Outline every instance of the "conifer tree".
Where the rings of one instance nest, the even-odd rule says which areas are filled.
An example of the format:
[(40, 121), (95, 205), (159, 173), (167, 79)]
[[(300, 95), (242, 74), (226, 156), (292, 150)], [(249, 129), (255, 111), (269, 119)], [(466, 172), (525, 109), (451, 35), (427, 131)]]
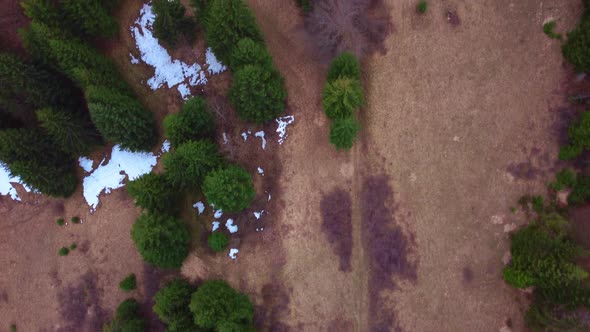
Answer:
[(162, 40), (171, 47), (175, 47), (178, 41), (180, 34), (191, 38), (194, 28), (194, 21), (190, 18), (185, 16), (185, 7), (181, 4), (179, 0), (153, 0), (152, 4), (153, 8), (153, 12), (155, 16), (155, 20), (153, 25), (154, 29), (154, 34), (157, 38)]
[(56, 144), (61, 150), (70, 154), (75, 157), (88, 154), (94, 147), (100, 144), (99, 135), (80, 119), (66, 112), (52, 108), (44, 108), (36, 112), (40, 124), (47, 132)]
[(186, 101), (182, 108), (181, 112), (166, 116), (163, 124), (166, 136), (171, 142), (175, 148), (188, 141), (201, 139), (212, 138), (215, 131), (215, 124), (213, 115), (207, 109), (206, 101), (200, 97), (192, 97)]
[(214, 143), (210, 141), (189, 141), (179, 146), (173, 153), (164, 155), (163, 162), (166, 175), (170, 182), (183, 189), (189, 189), (199, 187), (207, 174), (221, 165), (223, 161)]

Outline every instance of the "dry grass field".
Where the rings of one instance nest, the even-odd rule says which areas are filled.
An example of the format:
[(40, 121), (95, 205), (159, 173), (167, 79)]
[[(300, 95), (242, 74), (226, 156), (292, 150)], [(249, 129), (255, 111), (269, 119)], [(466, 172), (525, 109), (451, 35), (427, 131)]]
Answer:
[[(508, 249), (508, 230), (524, 221), (522, 213), (511, 214), (510, 209), (522, 194), (542, 190), (556, 165), (558, 112), (565, 103), (564, 87), (572, 74), (562, 62), (559, 43), (544, 36), (541, 25), (548, 17), (557, 20), (559, 32), (572, 28), (581, 6), (580, 1), (432, 0), (425, 16), (415, 14), (415, 0), (387, 0), (394, 28), (385, 45), (387, 52), (367, 57), (362, 70), (368, 103), (361, 111), (363, 129), (360, 142), (349, 152), (337, 152), (328, 142), (329, 123), (322, 111), (321, 96), (328, 64), (318, 59), (304, 32), (302, 14), (292, 1), (246, 0), (254, 11), (277, 67), (285, 78), (289, 95), (287, 112), (297, 118), (283, 146), (272, 142), (264, 153), (258, 144), (242, 143), (238, 134), (245, 129), (274, 131), (275, 126), (255, 127), (236, 121), (224, 98), (231, 73), (220, 75), (202, 92), (227, 120), (220, 127), (235, 138), (224, 150), (229, 157), (253, 171), (263, 164), (266, 177), (255, 177), (258, 196), (253, 208), (235, 217), (240, 230), (231, 240), (241, 250), (236, 262), (223, 255), (214, 255), (204, 247), (207, 216), (198, 218), (187, 199), (185, 218), (194, 232), (193, 250), (179, 273), (193, 281), (220, 277), (251, 296), (257, 307), (256, 322), (261, 331), (524, 331), (521, 312), (527, 298), (505, 285), (501, 278), (502, 260)], [(128, 234), (139, 212), (123, 188), (101, 198), (101, 207), (91, 216), (79, 190), (65, 201), (24, 194), (23, 204), (0, 197), (0, 313), (1, 331), (14, 321), (20, 331), (98, 331), (120, 301), (131, 295), (141, 300), (148, 314), (151, 298), (161, 282), (176, 274), (155, 271), (144, 265)], [(176, 91), (152, 91), (141, 83), (151, 76), (149, 66), (130, 66), (128, 54), (135, 48), (127, 27), (136, 19), (143, 0), (125, 0), (116, 16), (122, 26), (118, 40), (100, 45), (111, 56), (142, 101), (161, 120), (167, 114), (177, 111), (181, 101)], [(262, 206), (266, 190), (273, 193), (262, 232), (256, 232), (252, 212)], [(173, 55), (190, 61), (194, 54), (204, 54), (204, 43), (200, 34), (194, 46), (178, 49)], [(118, 282), (131, 271), (138, 275), (138, 290), (126, 295), (118, 289)], [(84, 221), (79, 225), (56, 226), (55, 219), (79, 215)], [(57, 250), (76, 241), (79, 248), (67, 257), (58, 257)], [(150, 331), (164, 331), (152, 314)], [(455, 12), (458, 24), (449, 23), (447, 12)]]

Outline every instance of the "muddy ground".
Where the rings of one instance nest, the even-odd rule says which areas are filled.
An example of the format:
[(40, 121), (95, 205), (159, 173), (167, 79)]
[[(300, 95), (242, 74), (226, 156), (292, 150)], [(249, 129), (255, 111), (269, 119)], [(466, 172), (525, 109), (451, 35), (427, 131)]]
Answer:
[[(240, 249), (237, 261), (212, 253), (204, 246), (209, 220), (188, 209), (184, 215), (194, 234), (193, 249), (180, 273), (194, 282), (208, 278), (222, 278), (251, 296), (257, 306), (256, 323), (262, 331), (498, 331), (503, 328), (524, 331), (521, 311), (527, 300), (501, 282), (502, 259), (508, 249), (507, 231), (525, 220), (523, 213), (512, 214), (509, 209), (523, 193), (541, 192), (555, 166), (559, 124), (563, 117), (565, 86), (572, 74), (563, 64), (558, 43), (544, 36), (541, 25), (549, 17), (557, 20), (559, 33), (571, 27), (582, 4), (578, 1), (505, 0), (457, 1), (431, 1), (426, 16), (415, 14), (415, 0), (388, 1), (394, 30), (385, 42), (386, 53), (372, 55), (365, 60), (363, 78), (367, 92), (367, 106), (360, 111), (363, 128), (360, 142), (349, 152), (336, 152), (328, 142), (329, 123), (322, 112), (320, 98), (327, 66), (307, 43), (301, 14), (291, 1), (248, 0), (256, 15), (275, 63), (285, 77), (289, 96), (287, 113), (297, 117), (283, 146), (271, 142), (264, 152), (257, 141), (241, 142), (238, 134), (245, 129), (274, 131), (274, 126), (259, 128), (236, 121), (224, 98), (231, 73), (223, 74), (201, 93), (217, 108), (221, 129), (233, 138), (228, 146), (221, 146), (228, 156), (254, 173), (257, 166), (265, 168), (265, 178), (255, 175), (258, 196), (254, 208), (236, 217), (240, 230), (231, 243)], [(123, 188), (101, 199), (100, 209), (91, 216), (79, 190), (72, 198), (64, 201), (25, 195), (23, 204), (3, 198), (0, 202), (0, 264), (5, 267), (0, 276), (0, 321), (7, 325), (14, 321), (22, 331), (96, 331), (120, 301), (132, 295), (144, 303), (144, 311), (149, 313), (150, 299), (160, 283), (176, 274), (155, 271), (143, 264), (129, 237), (130, 227), (139, 213)], [(142, 0), (124, 1), (117, 16), (123, 27), (118, 40), (101, 46), (115, 61), (146, 106), (161, 120), (167, 113), (176, 112), (181, 102), (176, 91), (151, 91), (142, 82), (151, 75), (149, 67), (128, 64), (133, 42), (126, 27), (136, 19)], [(118, 289), (118, 282), (131, 271), (138, 275), (138, 290), (126, 295)], [(190, 60), (205, 49), (201, 36), (193, 46), (175, 51), (175, 56)], [(56, 217), (82, 216), (83, 225), (56, 226)], [(76, 242), (80, 248), (67, 257), (57, 257), (58, 248)], [(251, 213), (264, 207), (270, 212), (258, 223)], [(150, 331), (163, 330), (151, 315)], [(271, 203), (265, 202), (266, 191), (273, 193)], [(187, 198), (187, 207), (199, 198)]]

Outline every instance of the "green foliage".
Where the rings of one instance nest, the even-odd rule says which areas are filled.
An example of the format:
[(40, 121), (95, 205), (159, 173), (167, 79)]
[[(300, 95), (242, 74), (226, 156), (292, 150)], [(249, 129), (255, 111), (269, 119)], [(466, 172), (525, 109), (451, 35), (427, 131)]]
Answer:
[(154, 31), (154, 35), (159, 39), (164, 41), (168, 45), (172, 47), (176, 47), (180, 35), (191, 37), (193, 35), (195, 24), (191, 18), (185, 16), (185, 7), (181, 4), (179, 0), (153, 0), (152, 3), (153, 12), (155, 16), (155, 20), (153, 25)]
[(576, 173), (569, 169), (564, 169), (556, 174), (556, 180), (550, 183), (549, 186), (552, 189), (556, 191), (560, 191), (564, 189), (573, 187), (576, 182)]
[(556, 310), (551, 306), (544, 304), (533, 303), (525, 314), (525, 321), (528, 327), (536, 331), (570, 332), (581, 332), (588, 331), (589, 326), (580, 321), (575, 315), (569, 314), (564, 314), (562, 310)]
[(532, 204), (533, 210), (539, 214), (540, 214), (543, 212), (544, 208), (544, 199), (542, 196), (538, 195), (532, 198)]
[(167, 215), (151, 214), (143, 213), (132, 227), (131, 236), (139, 252), (146, 262), (164, 269), (179, 269), (188, 254), (188, 246), (190, 239), (190, 235), (186, 226), (183, 221)]
[(416, 9), (416, 11), (420, 14), (425, 14), (428, 8), (428, 2), (424, 0), (422, 0), (417, 4)]
[(588, 72), (590, 69), (590, 16), (587, 12), (583, 16), (579, 25), (573, 30), (567, 34), (567, 40), (562, 46), (562, 51), (564, 58), (574, 65), (577, 72)]
[(229, 98), (241, 119), (258, 123), (264, 123), (277, 117), (284, 111), (287, 94), (284, 85), (284, 81), (279, 72), (276, 70), (253, 65), (246, 65), (235, 73), (232, 85), (229, 92)]
[(568, 133), (569, 145), (562, 147), (559, 155), (560, 159), (564, 160), (568, 160), (573, 159), (580, 155), (584, 150), (590, 148), (590, 111), (585, 111), (579, 120), (571, 125), (568, 129)]
[(10, 332), (16, 332), (17, 330), (17, 328), (15, 324), (11, 324), (10, 327)]
[(238, 43), (231, 53), (230, 63), (230, 67), (235, 71), (247, 65), (254, 65), (269, 69), (269, 70), (273, 68), (272, 58), (265, 46), (261, 42), (257, 42), (249, 38), (243, 38)]
[(355, 111), (363, 105), (364, 101), (364, 93), (360, 82), (357, 80), (346, 78), (340, 78), (326, 84), (322, 98), (324, 110), (327, 116), (331, 119), (345, 118), (353, 116)]
[(117, 309), (114, 319), (103, 327), (103, 332), (144, 332), (146, 329), (146, 322), (139, 314), (139, 303), (134, 299), (130, 298), (122, 302)]
[(303, 13), (309, 13), (312, 9), (312, 0), (296, 0), (296, 4), (305, 12)]
[(350, 116), (350, 117), (336, 119), (332, 124), (330, 130), (330, 142), (339, 150), (344, 149), (348, 150), (352, 147), (356, 139), (358, 133), (360, 129), (360, 126), (358, 122), (354, 117)]
[(163, 123), (165, 134), (175, 148), (182, 144), (192, 140), (194, 141), (209, 138), (213, 138), (215, 131), (215, 121), (213, 116), (209, 111), (205, 100), (200, 97), (192, 97), (185, 102), (180, 113), (177, 113), (166, 116)]
[(224, 251), (227, 247), (229, 243), (229, 240), (227, 236), (223, 233), (218, 231), (219, 232), (214, 232), (209, 235), (208, 240), (208, 244), (210, 248), (216, 252), (220, 252)]
[[(220, 280), (205, 281), (192, 296), (190, 309), (193, 313), (195, 322), (200, 328), (221, 331), (246, 331), (251, 329), (253, 317), (253, 307), (247, 296), (236, 291), (225, 282)], [(227, 327), (234, 327), (228, 330)]]
[(568, 203), (572, 205), (578, 205), (590, 199), (590, 177), (585, 176), (579, 173), (576, 177), (576, 181), (572, 188), (572, 191), (568, 197)]
[(327, 78), (327, 82), (332, 82), (340, 78), (347, 78), (360, 81), (360, 77), (361, 73), (360, 64), (358, 60), (352, 53), (348, 52), (343, 52), (332, 61), (329, 68)]
[(61, 256), (67, 256), (69, 254), (70, 250), (66, 247), (63, 247), (58, 250), (58, 255)]
[(155, 133), (154, 129), (155, 125), (153, 114), (145, 110), (141, 104), (135, 99), (105, 87), (92, 86), (85, 90), (91, 117), (97, 128), (106, 139), (113, 142), (118, 143), (125, 149), (132, 151), (147, 151), (155, 144)]
[(136, 289), (136, 275), (132, 273), (133, 274), (130, 274), (122, 280), (119, 284), (120, 289), (126, 292)]
[(183, 189), (189, 189), (199, 187), (207, 174), (222, 164), (223, 160), (217, 149), (216, 145), (212, 142), (208, 141), (189, 141), (181, 145), (172, 153), (165, 154), (163, 158), (163, 163), (167, 179), (173, 184)]
[(63, 226), (65, 224), (65, 220), (63, 218), (59, 218), (58, 220), (57, 218), (56, 224), (59, 226)]
[(77, 247), (78, 246), (74, 243), (72, 244), (71, 244), (69, 249), (71, 250), (75, 250)]
[(559, 39), (559, 41), (562, 37), (561, 34), (555, 33), (554, 30), (556, 26), (556, 22), (554, 21), (549, 21), (543, 25), (543, 32), (549, 37), (553, 39)]
[(254, 198), (256, 193), (249, 173), (241, 167), (236, 165), (231, 165), (226, 168), (210, 172), (206, 177), (203, 184), (203, 193), (209, 203), (213, 204), (217, 209), (221, 209), (226, 212), (238, 212), (248, 207)]
[(166, 177), (160, 174), (148, 173), (128, 183), (126, 187), (128, 192), (135, 200), (135, 204), (143, 208), (151, 213), (158, 213), (174, 215), (178, 212), (178, 203), (180, 200), (180, 191), (168, 181)]
[(80, 218), (76, 216), (75, 216), (71, 218), (71, 222), (75, 224), (79, 224), (80, 222)]
[(157, 314), (161, 321), (168, 325), (167, 331), (172, 332), (176, 332), (193, 331), (197, 330), (189, 307), (194, 289), (189, 283), (182, 279), (176, 279), (168, 283), (157, 292), (154, 297), (155, 304), (152, 310)]
[(63, 151), (68, 153), (75, 157), (82, 155), (87, 155), (95, 146), (100, 144), (100, 139), (98, 134), (91, 129), (88, 129), (89, 125), (85, 123), (80, 119), (66, 112), (50, 108), (44, 108), (36, 112), (40, 124), (59, 147)]
[(204, 25), (207, 42), (212, 49), (217, 58), (224, 64), (229, 64), (233, 49), (242, 38), (249, 38), (256, 42), (263, 42), (263, 39), (253, 14), (243, 0), (216, 0), (208, 3)]

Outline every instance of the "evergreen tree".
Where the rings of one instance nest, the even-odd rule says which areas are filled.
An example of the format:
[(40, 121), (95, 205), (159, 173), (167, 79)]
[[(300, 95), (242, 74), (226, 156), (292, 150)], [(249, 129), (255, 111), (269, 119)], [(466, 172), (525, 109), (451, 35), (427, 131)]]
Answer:
[(273, 68), (272, 58), (264, 45), (249, 38), (243, 38), (238, 43), (232, 52), (230, 60), (230, 66), (235, 72), (246, 65), (257, 65), (264, 68), (271, 69)]
[(41, 125), (61, 150), (70, 154), (75, 157), (83, 155), (88, 155), (94, 147), (100, 144), (100, 139), (97, 133), (90, 129), (88, 124), (83, 123), (82, 120), (66, 112), (50, 108), (45, 108), (37, 111), (37, 117)]
[(327, 78), (327, 82), (332, 82), (339, 78), (348, 78), (360, 81), (360, 77), (361, 71), (359, 62), (353, 54), (348, 52), (344, 52), (335, 58), (332, 62), (329, 68)]
[(346, 78), (340, 78), (326, 84), (322, 97), (323, 107), (326, 114), (330, 119), (344, 118), (353, 116), (355, 111), (363, 105), (364, 101), (364, 93), (360, 82), (357, 80)]
[(175, 215), (178, 211), (178, 202), (181, 196), (179, 190), (174, 186), (161, 174), (148, 173), (128, 183), (126, 187), (128, 192), (135, 200), (136, 205), (141, 207), (152, 213), (158, 213)]
[(188, 141), (210, 138), (214, 137), (215, 127), (215, 123), (213, 115), (207, 109), (206, 101), (200, 97), (192, 97), (185, 102), (180, 113), (172, 114), (165, 117), (163, 125), (166, 137), (170, 140), (173, 146), (176, 147)]
[(255, 191), (250, 174), (240, 166), (235, 165), (231, 165), (226, 168), (210, 172), (206, 177), (203, 184), (203, 193), (209, 203), (213, 204), (216, 208), (228, 212), (238, 212), (247, 208), (255, 197)]
[(210, 234), (208, 238), (208, 246), (213, 250), (216, 252), (220, 252), (224, 251), (227, 247), (229, 243), (229, 238), (223, 233), (218, 231)]
[(135, 299), (131, 298), (122, 302), (117, 309), (113, 320), (105, 325), (102, 332), (144, 332), (146, 328), (146, 322), (144, 318), (140, 316), (140, 305)]
[(97, 128), (104, 138), (112, 142), (120, 143), (123, 148), (133, 151), (149, 150), (155, 142), (154, 120), (153, 114), (145, 110), (139, 102), (131, 97), (110, 89), (103, 87), (91, 86), (86, 91), (88, 106), (92, 120)]
[(166, 176), (171, 183), (183, 189), (190, 189), (199, 187), (207, 174), (222, 164), (223, 160), (218, 152), (215, 144), (210, 141), (188, 141), (177, 148), (174, 152), (164, 155), (163, 162)]
[(61, 0), (61, 9), (66, 18), (65, 22), (71, 31), (80, 36), (92, 36), (111, 37), (117, 32), (118, 26), (113, 16), (110, 15), (108, 8), (101, 0)]
[(186, 226), (183, 221), (167, 215), (151, 214), (143, 213), (132, 227), (131, 236), (139, 252), (146, 262), (163, 269), (179, 269), (188, 254), (188, 247), (190, 240), (190, 235)]
[(190, 18), (185, 16), (185, 7), (181, 4), (179, 0), (153, 0), (152, 3), (153, 12), (155, 16), (155, 20), (153, 25), (154, 29), (154, 34), (157, 38), (162, 40), (171, 47), (175, 47), (178, 41), (179, 35), (192, 36), (194, 31), (194, 21)]
[(345, 118), (339, 118), (334, 121), (331, 126), (330, 133), (330, 141), (338, 150), (345, 149), (351, 149), (356, 139), (357, 134), (360, 129), (360, 126), (358, 122), (353, 116)]
[(186, 281), (182, 279), (175, 279), (167, 284), (158, 291), (154, 297), (155, 304), (152, 310), (157, 314), (161, 321), (168, 325), (167, 331), (172, 332), (178, 332), (193, 331), (197, 330), (189, 307), (191, 300), (191, 296), (195, 289)]

